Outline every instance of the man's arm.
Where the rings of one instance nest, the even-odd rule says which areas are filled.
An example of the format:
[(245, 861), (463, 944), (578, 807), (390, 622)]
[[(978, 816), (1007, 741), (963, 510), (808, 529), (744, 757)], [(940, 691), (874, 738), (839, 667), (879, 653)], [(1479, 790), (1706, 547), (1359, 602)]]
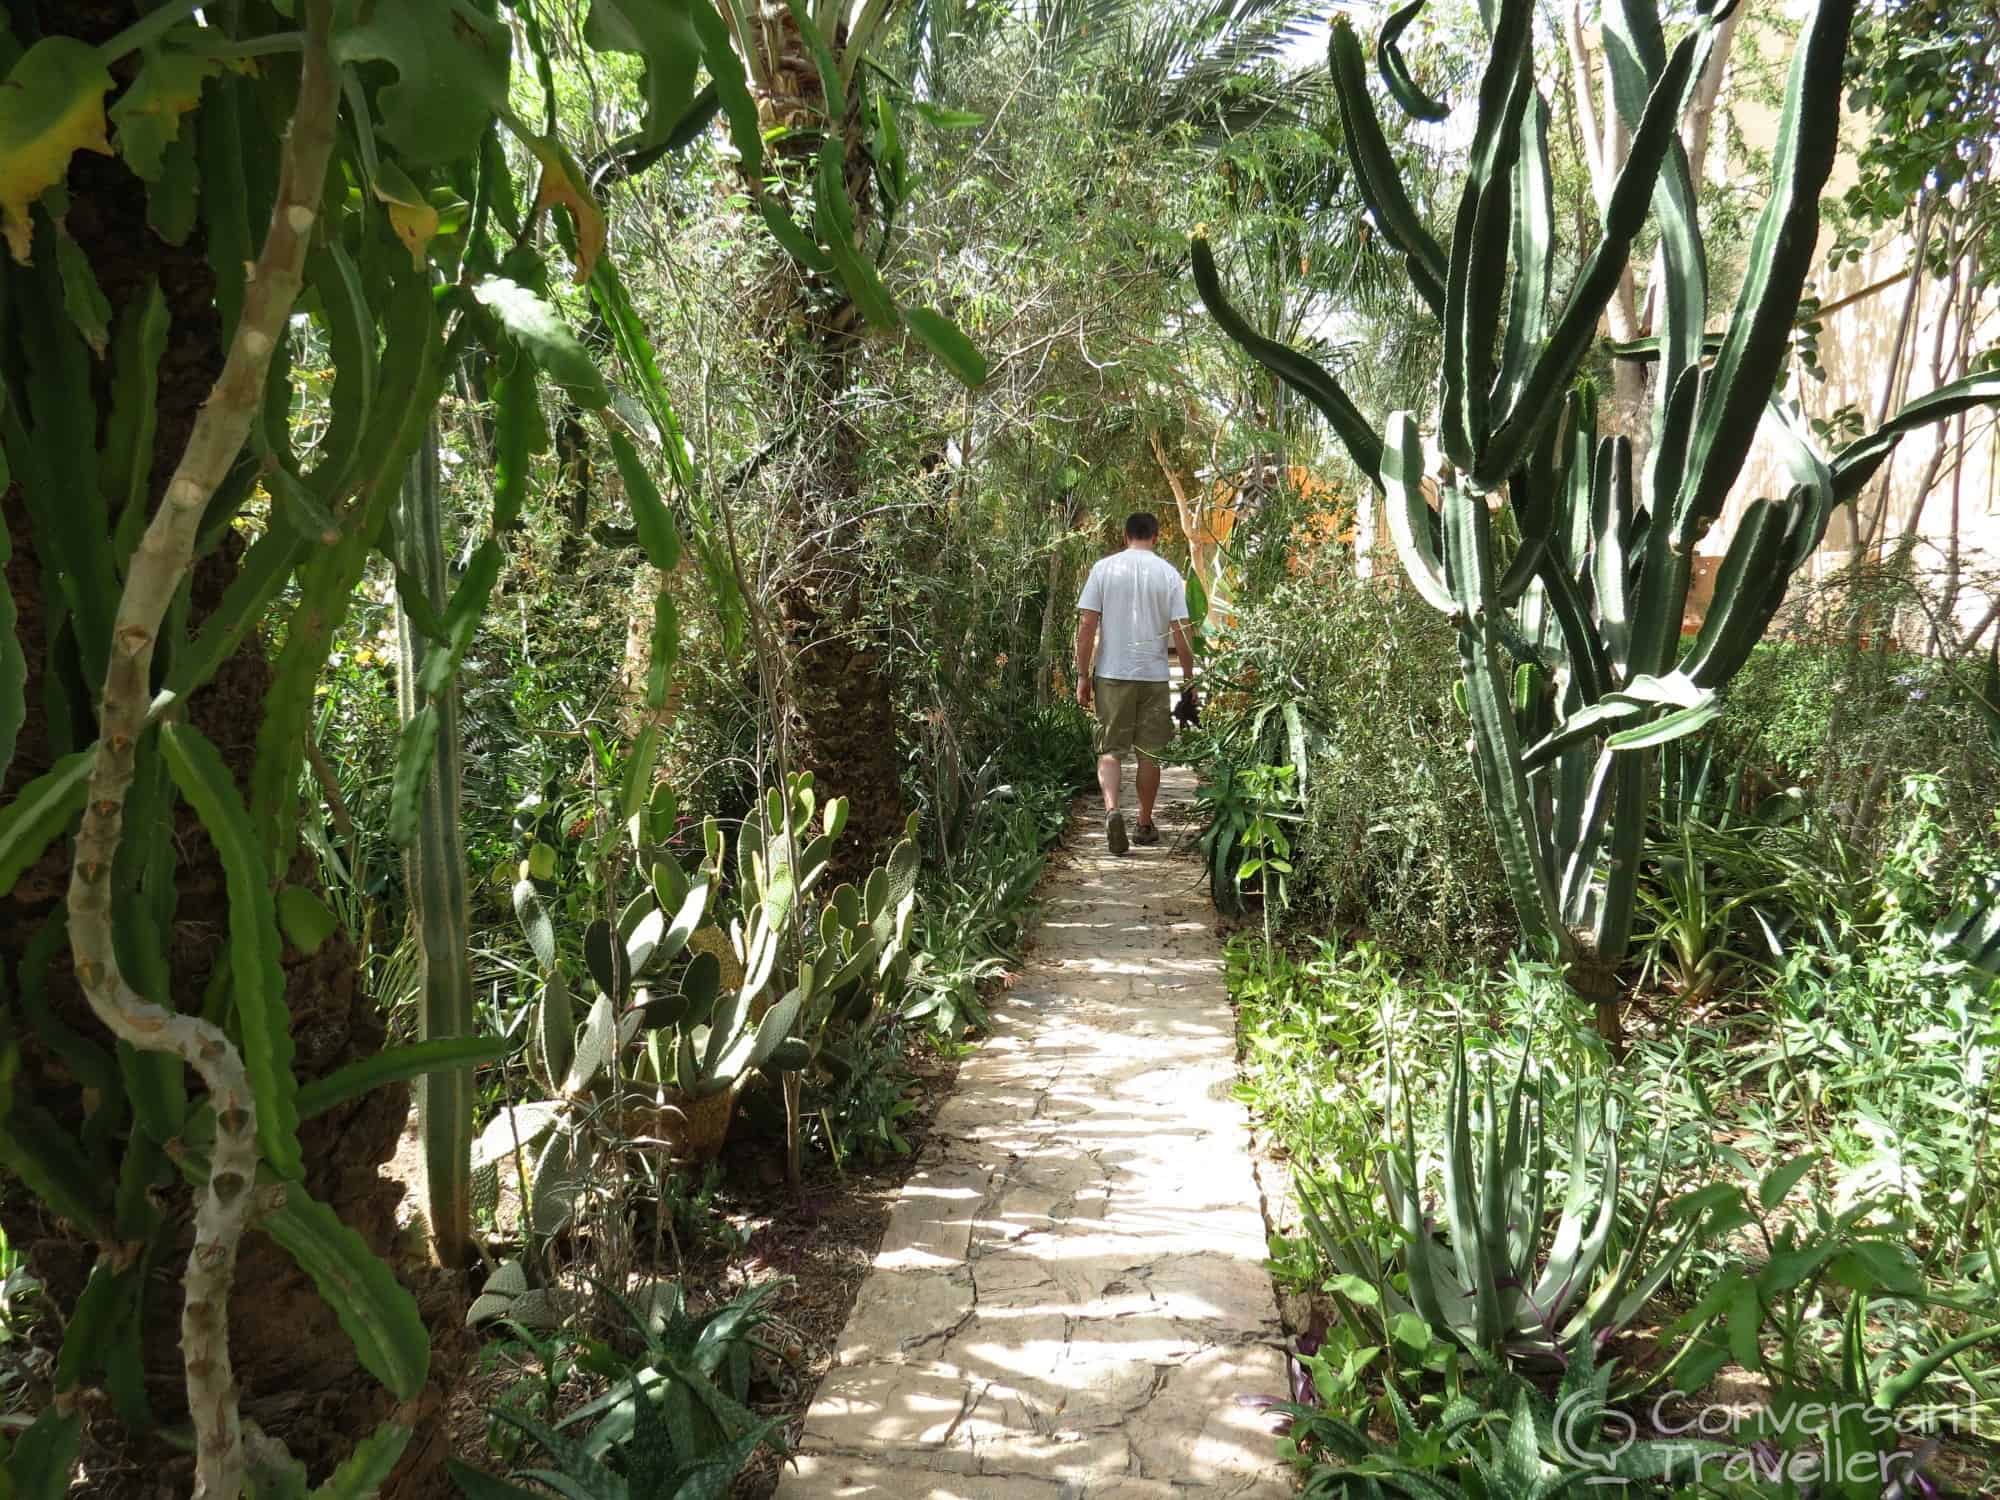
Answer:
[(1077, 702), (1086, 708), (1090, 707), (1094, 696), (1092, 672), (1093, 660), (1099, 629), (1100, 615), (1098, 611), (1086, 609), (1080, 612), (1075, 644), (1075, 663), (1077, 683)]
[(1185, 685), (1191, 687), (1194, 679), (1194, 661), (1189, 630), (1189, 620), (1175, 620), (1171, 627), (1173, 649), (1181, 665)]

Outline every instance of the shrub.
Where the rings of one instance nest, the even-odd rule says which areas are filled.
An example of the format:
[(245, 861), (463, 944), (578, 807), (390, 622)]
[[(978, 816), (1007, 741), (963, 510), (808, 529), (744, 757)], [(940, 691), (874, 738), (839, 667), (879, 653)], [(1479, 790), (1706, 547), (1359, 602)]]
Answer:
[[(1780, 781), (1806, 788), (1865, 854), (1882, 855), (1888, 845), (1887, 817), (1909, 774), (1937, 776), (1945, 798), (1942, 815), (1949, 873), (1956, 873), (1977, 849), (1991, 846), (1990, 811), (2000, 803), (2000, 751), (1980, 702), (1988, 663), (1979, 652), (1955, 661), (1909, 648), (1924, 646), (1924, 620), (1939, 607), (1919, 580), (1881, 569), (1842, 574), (1822, 584), (1790, 611), (1789, 636), (1760, 644), (1730, 693), (1719, 737), (1746, 761)], [(1918, 623), (1894, 637), (1879, 624), (1902, 616)]]
[(1461, 964), (1470, 953), (1502, 950), (1511, 935), (1511, 911), (1472, 765), (1464, 749), (1467, 725), (1451, 694), (1458, 670), (1450, 625), (1395, 582), (1357, 579), (1343, 554), (1333, 554), (1242, 611), (1211, 666), (1219, 741), (1227, 745), (1232, 726), (1244, 734), (1274, 702), (1296, 701), (1308, 746), (1302, 789), (1306, 816), (1297, 850), (1290, 923), (1308, 931), (1351, 925), (1414, 961)]

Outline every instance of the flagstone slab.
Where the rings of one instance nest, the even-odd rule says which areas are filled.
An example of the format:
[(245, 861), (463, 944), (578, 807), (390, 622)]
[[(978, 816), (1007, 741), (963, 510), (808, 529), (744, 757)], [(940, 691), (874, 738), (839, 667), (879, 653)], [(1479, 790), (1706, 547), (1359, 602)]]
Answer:
[[(1097, 818), (1080, 809), (1069, 864), (1051, 879), (1033, 961), (993, 1006), (994, 1032), (964, 1064), (898, 1203), (805, 1425), (801, 1456), (778, 1490), (782, 1500), (1189, 1500), (1278, 1500), (1294, 1489), (1264, 1415), (1242, 1398), (1284, 1396), (1288, 1380), (1243, 1107), (1234, 1100), (1234, 1023), (1194, 864), (1164, 844), (1112, 857)], [(1161, 811), (1193, 795), (1188, 772), (1169, 769)]]

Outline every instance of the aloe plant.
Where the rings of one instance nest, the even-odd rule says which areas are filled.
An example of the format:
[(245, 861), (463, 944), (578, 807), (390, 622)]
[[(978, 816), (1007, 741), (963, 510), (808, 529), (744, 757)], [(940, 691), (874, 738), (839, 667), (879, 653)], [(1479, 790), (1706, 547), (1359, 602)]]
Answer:
[(1392, 1382), (1382, 1400), (1394, 1425), (1395, 1442), (1384, 1442), (1334, 1412), (1292, 1403), (1280, 1408), (1291, 1421), (1290, 1442), (1312, 1465), (1303, 1492), (1312, 1496), (1357, 1495), (1372, 1500), (1411, 1496), (1411, 1500), (1549, 1500), (1565, 1495), (1586, 1495), (1607, 1484), (1630, 1494), (1647, 1481), (1686, 1481), (1700, 1477), (1704, 1462), (1724, 1460), (1735, 1449), (1699, 1435), (1635, 1439), (1629, 1417), (1615, 1408), (1612, 1388), (1613, 1362), (1596, 1363), (1585, 1347), (1567, 1365), (1552, 1398), (1534, 1383), (1510, 1372), (1486, 1371), (1479, 1396), (1450, 1391), (1433, 1419), (1423, 1421)]
[[(1853, 501), (1907, 431), (2000, 398), (2000, 374), (1987, 372), (1939, 389), (1830, 458), (1817, 451), (1796, 411), (1774, 400), (1818, 230), (1818, 200), (1836, 152), (1842, 68), (1854, 0), (1819, 0), (1799, 31), (1772, 168), (1772, 188), (1750, 243), (1742, 286), (1714, 347), (1705, 335), (1711, 300), (1695, 198), (1677, 128), (1729, 4), (1703, 12), (1670, 49), (1652, 0), (1617, 0), (1603, 14), (1616, 106), (1631, 134), (1630, 152), (1591, 244), (1575, 249), (1576, 281), (1559, 298), (1551, 284), (1555, 223), (1546, 137), (1548, 110), (1535, 85), (1531, 0), (1492, 0), (1484, 9), (1491, 40), (1449, 245), (1435, 237), (1402, 185), (1366, 83), (1361, 44), (1345, 17), (1333, 22), (1329, 56), (1346, 149), (1375, 223), (1406, 259), (1413, 286), (1444, 329), (1432, 460), (1413, 412), (1394, 412), (1379, 430), (1316, 361), (1255, 331), (1228, 302), (1203, 232), (1192, 243), (1196, 288), (1226, 334), (1315, 405), (1383, 497), (1389, 530), (1413, 588), (1457, 624), (1466, 711), (1486, 808), (1525, 940), (1555, 954), (1608, 1035), (1617, 1035), (1617, 970), (1629, 952), (1640, 853), (1656, 789), (1651, 749), (1706, 724), (1821, 539), (1834, 508)], [(1657, 222), (1663, 269), (1660, 336), (1621, 355), (1651, 360), (1657, 400), (1643, 473), (1628, 434), (1602, 433), (1580, 368), (1649, 213)], [(1761, 421), (1785, 450), (1795, 482), (1786, 496), (1752, 501), (1725, 551), (1708, 615), (1691, 645), (1680, 642), (1695, 544), (1721, 515)], [(1414, 16), (1406, 6), (1385, 27), (1381, 48), (1399, 105), (1425, 119), (1437, 108), (1403, 79), (1394, 41)]]
[[(1554, 1144), (1545, 1126), (1543, 1086), (1531, 1073), (1526, 1051), (1511, 1083), (1502, 1087), (1488, 1065), (1476, 1090), (1462, 1037), (1456, 1043), (1446, 1117), (1436, 1142), (1420, 1142), (1407, 1087), (1391, 1085), (1392, 1109), (1400, 1101), (1403, 1135), (1381, 1155), (1382, 1188), (1396, 1242), (1386, 1258), (1340, 1191), (1300, 1179), (1300, 1201), (1315, 1242), (1338, 1269), (1356, 1313), (1389, 1331), (1398, 1316), (1414, 1312), (1439, 1338), (1475, 1353), (1554, 1366), (1635, 1317), (1694, 1244), (1704, 1222), (1699, 1198), (1669, 1212), (1659, 1174), (1644, 1192), (1645, 1210), (1618, 1252), (1618, 1210), (1624, 1185), (1618, 1120), (1601, 1099), (1593, 1111), (1577, 1100), (1569, 1127), (1563, 1197), (1553, 1209), (1547, 1200)], [(1424, 1164), (1434, 1155), (1442, 1161), (1442, 1241), (1427, 1210)], [(1661, 1247), (1654, 1242), (1671, 1222), (1671, 1239)]]

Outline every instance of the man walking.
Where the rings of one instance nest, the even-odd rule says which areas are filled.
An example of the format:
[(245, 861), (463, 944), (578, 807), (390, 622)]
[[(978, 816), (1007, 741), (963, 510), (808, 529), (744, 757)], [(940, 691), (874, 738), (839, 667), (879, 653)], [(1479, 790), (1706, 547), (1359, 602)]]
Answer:
[[(1135, 513), (1125, 523), (1125, 549), (1095, 563), (1080, 597), (1076, 657), (1078, 703), (1097, 714), (1098, 778), (1104, 801), (1107, 840), (1113, 855), (1125, 855), (1130, 842), (1148, 846), (1160, 840), (1152, 819), (1162, 771), (1158, 759), (1174, 732), (1169, 706), (1169, 642), (1181, 664), (1184, 680), (1192, 683), (1193, 669), (1185, 586), (1179, 571), (1155, 552), (1159, 523), (1150, 513)], [(1135, 750), (1139, 821), (1129, 835), (1119, 804), (1123, 753)]]

